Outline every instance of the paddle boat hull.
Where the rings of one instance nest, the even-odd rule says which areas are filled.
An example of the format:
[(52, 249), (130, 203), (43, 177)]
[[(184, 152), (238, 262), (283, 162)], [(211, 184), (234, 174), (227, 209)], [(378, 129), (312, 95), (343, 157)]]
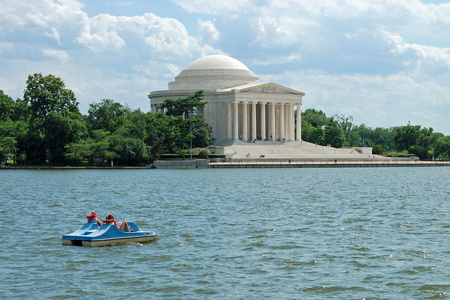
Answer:
[(113, 223), (104, 224), (100, 227), (94, 223), (86, 223), (79, 229), (69, 234), (62, 236), (62, 245), (70, 245), (92, 247), (105, 246), (120, 243), (136, 242), (140, 243), (149, 242), (157, 239), (158, 237), (154, 231), (143, 231), (133, 222), (127, 222), (132, 232), (127, 232), (119, 230)]

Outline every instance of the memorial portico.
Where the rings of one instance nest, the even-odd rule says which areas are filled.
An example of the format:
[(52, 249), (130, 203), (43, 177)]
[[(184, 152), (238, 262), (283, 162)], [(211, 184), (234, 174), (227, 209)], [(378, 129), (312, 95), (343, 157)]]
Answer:
[[(204, 90), (204, 101), (208, 103), (199, 113), (203, 114), (206, 121), (212, 126), (212, 134), (216, 141), (231, 140), (253, 141), (258, 140), (297, 141), (301, 140), (301, 113), (302, 97), (306, 94), (271, 82), (260, 82), (255, 74), (240, 62), (230, 57), (219, 55), (214, 55), (201, 58), (193, 62), (175, 78), (175, 82), (169, 82), (169, 90), (152, 92), (149, 96), (151, 103), (151, 111), (156, 113), (161, 111), (157, 108), (165, 99), (175, 99), (187, 97), (199, 90)], [(297, 127), (295, 120), (294, 110), (297, 110)]]

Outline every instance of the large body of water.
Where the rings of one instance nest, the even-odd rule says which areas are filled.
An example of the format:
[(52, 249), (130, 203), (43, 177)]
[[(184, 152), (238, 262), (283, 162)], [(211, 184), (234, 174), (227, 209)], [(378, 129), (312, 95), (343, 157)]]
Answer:
[[(0, 298), (26, 299), (30, 298), (129, 299), (253, 299), (262, 298), (285, 299), (430, 299), (450, 298), (450, 167), (424, 168), (271, 169), (139, 170), (0, 170), (0, 215), (2, 227), (0, 241)], [(80, 227), (93, 209), (104, 219), (108, 213), (115, 213), (116, 219), (133, 221), (144, 230), (156, 230), (159, 240), (145, 244), (130, 243), (97, 248), (61, 246), (61, 236)]]

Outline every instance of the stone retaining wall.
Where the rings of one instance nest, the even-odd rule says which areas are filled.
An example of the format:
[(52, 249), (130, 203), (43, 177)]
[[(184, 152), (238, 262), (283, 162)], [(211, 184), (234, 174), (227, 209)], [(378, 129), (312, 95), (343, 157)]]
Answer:
[(206, 159), (197, 159), (195, 160), (172, 160), (174, 161), (166, 160), (168, 161), (162, 160), (158, 160), (154, 162), (154, 167), (157, 169), (189, 169), (204, 168), (208, 168), (208, 160)]

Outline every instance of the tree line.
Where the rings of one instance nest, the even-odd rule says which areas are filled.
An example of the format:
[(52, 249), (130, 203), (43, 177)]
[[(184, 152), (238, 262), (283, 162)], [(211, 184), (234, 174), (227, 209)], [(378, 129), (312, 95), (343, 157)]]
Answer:
[(98, 103), (91, 103), (86, 116), (80, 113), (74, 93), (66, 87), (61, 79), (52, 75), (43, 76), (39, 73), (28, 76), (23, 99), (14, 100), (0, 90), (0, 161), (10, 160), (17, 164), (34, 165), (89, 165), (98, 160), (112, 162), (118, 165), (145, 165), (159, 158), (162, 154), (171, 153), (187, 155), (192, 144), (193, 148), (205, 148), (213, 142), (210, 125), (204, 121), (203, 116), (195, 114), (196, 107), (204, 106), (202, 90), (184, 99), (171, 100), (167, 99), (162, 105), (167, 111), (166, 115), (162, 113), (154, 114), (149, 112), (145, 113), (138, 109), (134, 110), (111, 99), (103, 99)]
[(450, 137), (438, 132), (434, 132), (432, 128), (426, 128), (419, 125), (409, 125), (386, 128), (377, 127), (375, 128), (368, 127), (363, 124), (359, 125), (353, 124), (353, 116), (335, 115), (328, 118), (322, 110), (306, 109), (302, 114), (301, 118), (302, 126), (302, 139), (307, 142), (316, 143), (320, 145), (330, 145), (337, 148), (346, 147), (373, 147), (373, 154), (381, 154), (391, 156), (416, 156), (423, 160), (430, 159), (450, 159)]
[[(205, 122), (204, 117), (196, 113), (196, 109), (207, 104), (203, 101), (203, 91), (199, 91), (186, 98), (165, 100), (160, 107), (165, 109), (165, 113), (145, 113), (138, 109), (134, 110), (111, 99), (103, 99), (99, 102), (90, 104), (87, 114), (81, 115), (74, 92), (67, 88), (61, 79), (50, 74), (46, 76), (38, 73), (28, 76), (23, 98), (14, 100), (0, 90), (0, 160), (27, 165), (89, 165), (99, 160), (113, 162), (117, 165), (146, 165), (166, 154), (188, 155), (190, 148), (205, 148), (214, 142), (210, 125)], [(302, 139), (308, 142), (337, 147), (357, 147), (368, 146), (373, 147), (375, 153), (386, 153), (392, 155), (415, 155), (423, 159), (437, 158), (450, 159), (450, 136), (434, 132), (432, 128), (423, 128), (418, 125), (410, 125), (387, 128), (371, 128), (364, 125), (355, 125), (351, 116), (336, 115), (328, 118), (324, 112), (313, 109), (307, 109), (301, 114), (302, 132)]]

